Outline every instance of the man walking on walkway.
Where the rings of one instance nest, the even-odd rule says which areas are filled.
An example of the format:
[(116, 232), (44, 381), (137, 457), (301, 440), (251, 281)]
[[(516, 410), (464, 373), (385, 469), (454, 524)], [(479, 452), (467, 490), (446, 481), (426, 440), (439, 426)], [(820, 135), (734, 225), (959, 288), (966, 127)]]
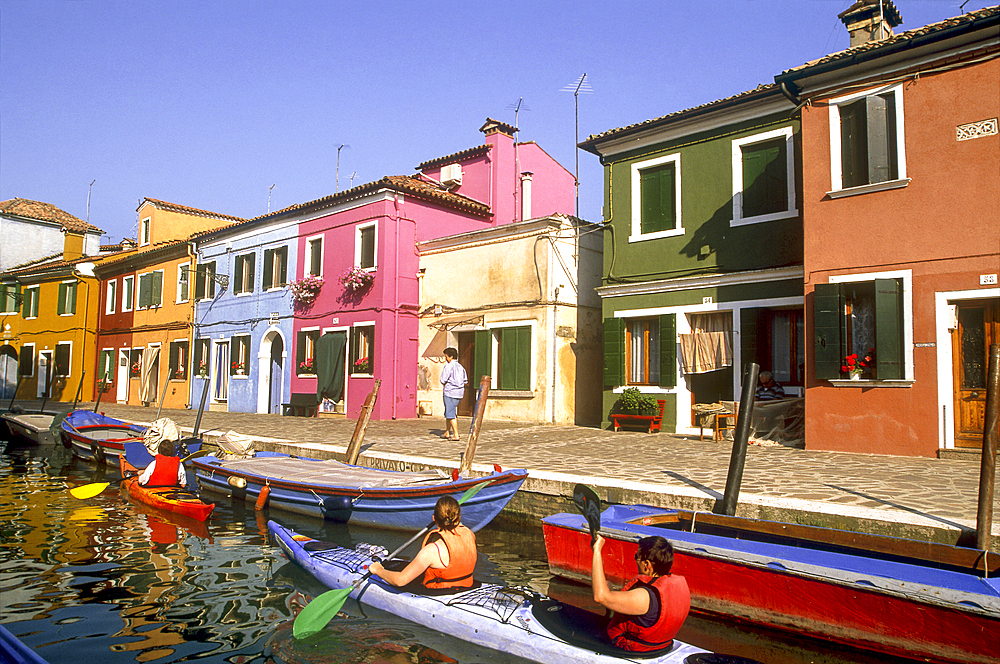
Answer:
[(458, 351), (452, 347), (447, 347), (444, 351), (447, 362), (441, 371), (440, 380), (443, 387), (443, 395), (446, 425), (446, 433), (441, 437), (450, 440), (459, 440), (457, 425), (457, 407), (465, 393), (465, 387), (468, 382), (467, 374), (464, 368), (458, 361)]

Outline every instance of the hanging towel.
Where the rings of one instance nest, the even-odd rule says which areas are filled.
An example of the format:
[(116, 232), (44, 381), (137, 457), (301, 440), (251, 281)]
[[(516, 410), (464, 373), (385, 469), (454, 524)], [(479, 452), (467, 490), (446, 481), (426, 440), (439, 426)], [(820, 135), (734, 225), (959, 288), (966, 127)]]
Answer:
[(689, 374), (705, 373), (733, 365), (733, 351), (727, 332), (700, 332), (692, 334), (679, 334), (681, 353), (682, 373)]

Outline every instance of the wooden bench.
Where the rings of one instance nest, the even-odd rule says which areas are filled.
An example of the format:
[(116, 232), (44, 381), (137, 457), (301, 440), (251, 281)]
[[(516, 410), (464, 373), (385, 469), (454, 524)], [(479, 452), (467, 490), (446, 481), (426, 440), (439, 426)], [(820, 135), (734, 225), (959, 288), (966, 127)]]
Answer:
[(290, 416), (316, 417), (319, 405), (315, 394), (292, 394), (289, 402), (282, 404), (282, 416)]
[(656, 415), (641, 415), (626, 413), (614, 413), (609, 416), (613, 427), (616, 432), (623, 426), (637, 426), (641, 428), (647, 428), (647, 433), (660, 432), (664, 408), (665, 406), (665, 400), (657, 400), (660, 412)]

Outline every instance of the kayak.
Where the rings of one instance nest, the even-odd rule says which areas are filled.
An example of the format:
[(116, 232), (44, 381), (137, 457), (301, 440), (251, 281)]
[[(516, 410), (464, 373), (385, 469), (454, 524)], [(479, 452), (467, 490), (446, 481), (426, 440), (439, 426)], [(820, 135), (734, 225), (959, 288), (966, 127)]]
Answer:
[[(613, 647), (604, 635), (599, 616), (554, 600), (529, 589), (477, 582), (471, 589), (443, 594), (426, 594), (424, 589), (397, 588), (372, 575), (350, 593), (358, 601), (468, 642), (544, 664), (552, 662), (568, 663), (641, 662), (657, 664), (751, 661), (743, 658), (728, 659), (675, 639), (669, 647), (654, 653), (634, 653)], [(268, 521), (268, 530), (288, 557), (332, 590), (346, 588), (365, 574), (374, 557), (388, 554), (385, 548), (362, 543), (354, 549), (348, 549), (300, 534), (273, 521)]]
[(140, 485), (138, 481), (138, 470), (124, 458), (120, 459), (123, 477), (122, 485), (128, 492), (131, 497), (147, 505), (201, 521), (205, 521), (215, 507), (214, 503), (206, 503), (201, 500), (196, 493), (179, 486), (148, 486)]

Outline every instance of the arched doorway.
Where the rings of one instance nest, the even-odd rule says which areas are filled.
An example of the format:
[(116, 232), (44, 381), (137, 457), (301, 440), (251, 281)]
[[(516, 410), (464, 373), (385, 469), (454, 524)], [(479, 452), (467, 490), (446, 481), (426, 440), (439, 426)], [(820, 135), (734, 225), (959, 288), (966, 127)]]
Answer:
[(280, 414), (284, 393), (284, 380), (283, 371), (286, 354), (283, 336), (279, 329), (272, 327), (264, 333), (258, 353), (258, 366), (257, 407), (256, 412)]
[(15, 395), (18, 379), (18, 362), (16, 349), (9, 345), (0, 346), (0, 399), (12, 399)]

